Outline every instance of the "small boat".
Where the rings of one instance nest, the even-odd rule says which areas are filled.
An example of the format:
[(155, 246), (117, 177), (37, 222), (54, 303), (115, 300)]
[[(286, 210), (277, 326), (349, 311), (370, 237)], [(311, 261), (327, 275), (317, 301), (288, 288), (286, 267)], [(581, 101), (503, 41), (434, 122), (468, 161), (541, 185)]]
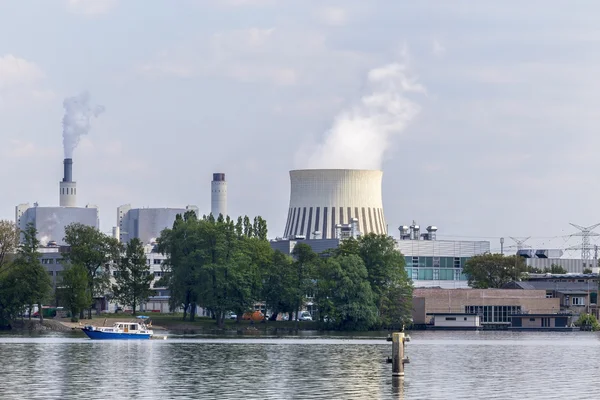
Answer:
[(149, 339), (153, 336), (153, 332), (144, 322), (115, 322), (112, 327), (98, 327), (90, 325), (83, 326), (82, 330), (90, 339), (99, 340), (133, 340)]

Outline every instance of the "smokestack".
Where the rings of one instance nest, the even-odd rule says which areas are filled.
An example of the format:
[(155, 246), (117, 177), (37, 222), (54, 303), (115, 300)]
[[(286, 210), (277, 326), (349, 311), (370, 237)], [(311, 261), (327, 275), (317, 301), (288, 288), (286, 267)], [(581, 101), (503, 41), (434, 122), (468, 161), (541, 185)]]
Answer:
[(218, 218), (221, 213), (225, 219), (227, 216), (227, 184), (224, 173), (213, 173), (213, 179), (211, 183), (211, 212), (214, 218)]
[(72, 176), (72, 165), (73, 163), (72, 158), (65, 158), (63, 163), (64, 165), (64, 173), (63, 180), (59, 184), (59, 205), (62, 207), (76, 207), (76, 182), (73, 181)]
[(63, 164), (64, 162), (64, 173), (63, 182), (72, 182), (72, 166), (73, 162), (71, 158), (65, 158)]

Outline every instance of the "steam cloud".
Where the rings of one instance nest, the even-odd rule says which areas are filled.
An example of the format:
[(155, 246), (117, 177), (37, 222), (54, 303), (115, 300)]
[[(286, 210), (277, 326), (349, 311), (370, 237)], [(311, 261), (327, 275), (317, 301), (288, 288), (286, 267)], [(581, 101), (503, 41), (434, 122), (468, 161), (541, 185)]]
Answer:
[(65, 113), (63, 119), (63, 138), (64, 154), (65, 158), (72, 158), (74, 150), (79, 143), (81, 136), (87, 134), (91, 128), (90, 121), (92, 117), (97, 117), (104, 111), (104, 107), (99, 105), (90, 108), (90, 97), (89, 93), (85, 91), (76, 96), (66, 98), (63, 102)]
[(370, 70), (368, 74), (367, 85), (368, 92), (355, 104), (338, 114), (335, 118), (332, 128), (328, 131), (322, 144), (318, 145), (312, 154), (308, 158), (310, 168), (343, 168), (366, 169), (381, 169), (385, 153), (389, 146), (391, 137), (403, 131), (407, 125), (420, 111), (420, 107), (405, 95), (412, 93), (425, 93), (425, 88), (409, 77), (405, 65), (394, 63)]

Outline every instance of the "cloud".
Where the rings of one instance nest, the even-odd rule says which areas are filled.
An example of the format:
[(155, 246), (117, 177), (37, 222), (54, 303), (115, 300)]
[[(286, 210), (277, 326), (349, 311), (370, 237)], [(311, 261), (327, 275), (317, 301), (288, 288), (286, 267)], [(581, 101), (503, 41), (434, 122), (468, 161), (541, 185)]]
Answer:
[(0, 57), (0, 91), (4, 89), (33, 84), (45, 77), (43, 70), (34, 63), (7, 53), (6, 55)]
[(42, 147), (32, 141), (21, 140), (12, 138), (6, 141), (5, 144), (0, 151), (1, 158), (4, 160), (29, 160), (33, 159), (40, 160), (48, 160), (56, 157), (60, 157), (60, 152), (50, 148)]
[(334, 26), (342, 26), (347, 24), (348, 20), (348, 13), (345, 9), (337, 7), (326, 7), (319, 10), (318, 9), (317, 16), (319, 20), (327, 25)]
[(67, 0), (67, 9), (72, 13), (90, 16), (96, 15), (100, 15), (105, 14), (112, 10), (117, 4), (117, 0)]

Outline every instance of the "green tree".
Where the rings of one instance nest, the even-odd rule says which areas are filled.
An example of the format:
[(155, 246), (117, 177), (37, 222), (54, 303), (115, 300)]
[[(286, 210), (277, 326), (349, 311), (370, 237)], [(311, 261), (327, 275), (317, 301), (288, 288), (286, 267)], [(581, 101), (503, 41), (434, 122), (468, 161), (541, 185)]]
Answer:
[(63, 272), (59, 292), (59, 297), (61, 300), (71, 312), (71, 321), (76, 322), (80, 313), (92, 303), (92, 297), (89, 290), (87, 270), (82, 266), (78, 264), (66, 266)]
[(552, 264), (550, 268), (546, 268), (542, 271), (545, 273), (558, 274), (564, 274), (568, 273), (568, 271), (560, 265), (556, 264)]
[(279, 251), (273, 251), (271, 254), (271, 260), (263, 271), (263, 293), (262, 297), (272, 312), (270, 319), (274, 321), (280, 313), (289, 313), (293, 312), (296, 303), (294, 294), (293, 285), (295, 278), (293, 260), (291, 257)]
[[(93, 298), (106, 295), (110, 288), (110, 265), (119, 263), (122, 247), (118, 240), (107, 235), (101, 232), (96, 228), (78, 223), (69, 224), (65, 229), (65, 236), (64, 240), (70, 247), (69, 252), (64, 254), (64, 258), (65, 262), (71, 265), (78, 265), (82, 266), (86, 269), (88, 277), (88, 287), (92, 297)], [(88, 319), (92, 317), (92, 304), (90, 304), (88, 310)]]
[(592, 269), (590, 268), (585, 268), (583, 271), (584, 274), (589, 274), (593, 273)]
[(24, 282), (23, 288), (25, 300), (30, 307), (34, 304), (38, 305), (40, 322), (43, 322), (42, 304), (50, 298), (53, 289), (51, 280), (46, 270), (41, 263), (40, 259), (41, 255), (38, 250), (40, 244), (37, 238), (37, 230), (33, 224), (29, 223), (23, 232), (23, 240), (17, 251), (17, 256), (15, 262), (18, 277)]
[(368, 280), (368, 273), (363, 261), (358, 255), (351, 254), (349, 255), (341, 255), (327, 260), (319, 265), (319, 275), (316, 299), (321, 317), (336, 328), (346, 330), (368, 330), (377, 322), (377, 308), (375, 304), (375, 298)]
[(488, 254), (479, 255), (472, 257), (466, 262), (463, 272), (468, 278), (468, 283), (470, 287), (483, 289), (490, 288), (500, 288), (507, 283), (513, 281), (518, 281), (524, 278), (527, 268), (523, 258), (515, 255), (509, 256), (505, 256), (501, 254)]
[(10, 256), (15, 253), (19, 243), (19, 239), (20, 231), (13, 222), (6, 220), (0, 220), (0, 272), (2, 271), (10, 265)]
[(113, 285), (113, 295), (118, 302), (132, 307), (134, 316), (138, 305), (146, 301), (148, 297), (154, 294), (154, 290), (150, 287), (153, 280), (153, 276), (150, 272), (150, 267), (147, 263), (147, 260), (142, 242), (138, 238), (133, 238), (127, 243), (124, 256), (116, 266), (115, 273), (115, 278), (116, 284)]
[(316, 280), (316, 271), (319, 261), (318, 255), (314, 252), (310, 246), (304, 243), (297, 243), (292, 251), (292, 255), (294, 259), (293, 266), (293, 276), (291, 292), (293, 292), (296, 327), (298, 327), (299, 316), (299, 312), (304, 305), (308, 296), (314, 292)]

